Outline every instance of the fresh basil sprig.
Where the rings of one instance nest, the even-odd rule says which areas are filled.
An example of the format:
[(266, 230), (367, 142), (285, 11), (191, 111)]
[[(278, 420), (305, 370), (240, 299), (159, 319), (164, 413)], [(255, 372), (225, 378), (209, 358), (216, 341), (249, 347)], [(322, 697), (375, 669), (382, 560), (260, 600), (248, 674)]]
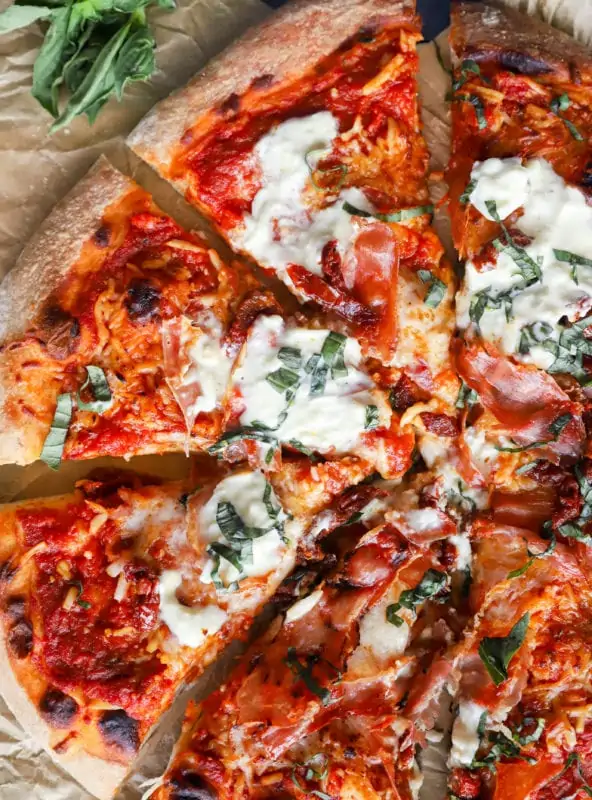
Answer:
[(388, 622), (398, 627), (403, 625), (404, 619), (396, 613), (402, 608), (412, 610), (426, 600), (430, 599), (441, 593), (447, 585), (448, 578), (446, 573), (432, 569), (428, 569), (425, 573), (420, 582), (415, 588), (403, 591), (400, 596), (398, 602), (389, 605), (386, 610), (386, 617)]
[[(0, 33), (27, 27), (34, 22), (48, 22), (44, 40), (34, 64), (32, 94), (56, 120), (50, 129), (52, 133), (67, 125), (78, 115), (86, 114), (91, 125), (107, 100), (114, 95), (120, 100), (128, 82), (148, 79), (155, 70), (154, 50), (155, 41), (146, 19), (146, 7), (152, 4), (153, 0), (48, 0), (47, 4), (22, 4), (17, 2), (0, 14)], [(168, 9), (174, 8), (174, 0), (154, 0), (158, 7)]]
[(481, 641), (478, 651), (481, 659), (496, 687), (508, 678), (508, 667), (513, 657), (524, 642), (530, 621), (530, 616), (527, 612), (513, 627), (507, 637), (486, 637)]
[(424, 300), (424, 304), (431, 308), (437, 308), (440, 304), (445, 296), (447, 291), (447, 285), (440, 279), (433, 274), (430, 270), (421, 269), (416, 272), (422, 283), (428, 284), (428, 288)]

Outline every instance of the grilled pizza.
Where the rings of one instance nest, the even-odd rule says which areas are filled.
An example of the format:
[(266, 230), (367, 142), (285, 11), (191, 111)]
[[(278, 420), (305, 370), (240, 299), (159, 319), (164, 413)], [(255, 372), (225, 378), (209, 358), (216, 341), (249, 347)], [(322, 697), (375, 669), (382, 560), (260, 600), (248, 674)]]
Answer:
[(452, 153), (448, 174), (454, 242), (465, 265), (465, 275), (457, 300), (457, 320), (462, 335), (456, 343), (456, 364), (461, 377), (476, 392), (496, 429), (496, 442), (507, 452), (529, 451), (554, 460), (582, 455), (586, 433), (584, 423), (588, 402), (584, 388), (590, 377), (589, 331), (592, 303), (592, 208), (590, 204), (592, 153), (592, 59), (589, 52), (569, 37), (544, 24), (492, 3), (458, 3), (454, 9), (451, 42), (455, 65), (452, 112)]
[(199, 706), (190, 706), (181, 738), (168, 770), (154, 796), (160, 800), (187, 797), (228, 799), (273, 797), (353, 799), (416, 797), (422, 781), (415, 752), (433, 723), (433, 708), (446, 675), (434, 673), (429, 665), (456, 637), (454, 617), (449, 616), (451, 592), (461, 590), (463, 553), (453, 542), (458, 527), (452, 517), (427, 502), (428, 477), (397, 490), (394, 509), (383, 515), (382, 522), (345, 549), (339, 566), (273, 623), (267, 634), (252, 646), (229, 681)]
[(346, 514), (359, 514), (376, 493), (369, 485), (348, 491), (321, 525), (310, 527), (315, 513), (327, 507), (351, 477), (341, 480), (333, 473), (301, 474), (288, 511), (277, 496), (287, 487), (278, 479), (278, 494), (260, 471), (220, 469), (210, 460), (190, 482), (163, 484), (131, 473), (109, 474), (80, 482), (72, 495), (7, 505), (0, 511), (0, 654), (3, 696), (21, 722), (81, 784), (98, 797), (110, 797), (129, 769), (141, 745), (183, 684), (193, 681), (230, 641), (244, 637), (253, 619), (298, 561), (317, 557), (315, 545)]
[(363, 354), (390, 368), (392, 385), (404, 377), (415, 395), (450, 394), (449, 340), (452, 323), (453, 272), (430, 225), (432, 212), (426, 182), (428, 155), (422, 136), (416, 90), (417, 42), (421, 37), (413, 0), (327, 0), (323, 3), (295, 0), (250, 32), (209, 64), (188, 86), (157, 105), (131, 134), (128, 143), (214, 224), (232, 247), (284, 282), (301, 301), (313, 303), (343, 323), (347, 332), (359, 340)]

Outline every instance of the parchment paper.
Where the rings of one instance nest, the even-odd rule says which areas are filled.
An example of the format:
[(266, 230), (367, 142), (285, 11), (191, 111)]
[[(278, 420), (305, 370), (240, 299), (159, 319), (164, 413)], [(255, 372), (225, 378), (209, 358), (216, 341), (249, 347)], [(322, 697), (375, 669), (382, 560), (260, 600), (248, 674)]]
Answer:
[[(183, 83), (250, 24), (272, 12), (259, 0), (178, 0), (180, 7), (172, 13), (150, 12), (156, 36), (158, 72), (149, 84), (131, 84), (122, 103), (110, 102), (92, 128), (81, 118), (52, 138), (46, 134), (51, 120), (30, 95), (31, 72), (42, 35), (36, 27), (0, 37), (0, 279), (11, 268), (25, 242), (54, 205), (86, 171), (101, 152), (107, 155), (118, 168), (131, 175), (153, 193), (158, 204), (183, 224), (211, 232), (198, 215), (186, 205), (182, 198), (125, 148), (124, 138), (155, 101)], [(0, 800), (93, 800), (90, 796), (23, 733), (0, 697)], [(185, 476), (190, 466), (185, 456), (143, 457), (127, 462), (107, 458), (89, 463), (65, 463), (56, 474), (40, 463), (26, 468), (0, 467), (0, 502), (71, 491), (74, 481), (100, 465), (114, 465), (171, 478)], [(449, 81), (436, 56), (434, 43), (420, 46), (420, 86), (426, 139), (431, 151), (433, 172), (443, 169), (449, 154), (449, 111), (444, 99)], [(145, 748), (136, 769), (117, 800), (138, 800), (165, 769), (188, 697), (181, 696)], [(532, 13), (538, 9), (547, 19), (592, 43), (592, 0), (506, 0)], [(426, 800), (440, 800), (445, 782), (445, 742), (430, 746), (422, 759), (427, 781), (421, 796)], [(201, 697), (222, 680), (239, 648), (231, 648), (189, 694)], [(453, 259), (448, 222), (444, 212), (437, 212), (436, 227)], [(431, 189), (435, 201), (445, 192), (442, 184), (433, 180)], [(438, 40), (445, 61), (449, 58), (445, 33)], [(213, 236), (223, 254), (226, 248)], [(441, 723), (446, 728), (447, 707)], [(3, 0), (0, 9), (9, 5)]]

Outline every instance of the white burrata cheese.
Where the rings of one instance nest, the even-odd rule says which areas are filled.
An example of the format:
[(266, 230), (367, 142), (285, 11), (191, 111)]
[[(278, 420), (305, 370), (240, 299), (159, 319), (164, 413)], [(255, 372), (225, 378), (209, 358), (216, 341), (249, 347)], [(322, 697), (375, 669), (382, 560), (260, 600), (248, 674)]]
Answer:
[(487, 440), (486, 431), (473, 427), (467, 427), (464, 432), (464, 439), (470, 451), (472, 460), (474, 464), (486, 479), (494, 469), (500, 456), (500, 451), (492, 444)]
[(371, 212), (373, 208), (360, 189), (348, 188), (330, 197), (330, 204), (320, 209), (313, 209), (303, 198), (305, 188), (310, 186), (310, 171), (307, 161), (320, 150), (329, 154), (338, 135), (338, 121), (329, 111), (323, 111), (307, 117), (290, 119), (280, 124), (259, 140), (254, 149), (254, 156), (261, 170), (262, 184), (252, 203), (251, 213), (245, 215), (243, 225), (231, 232), (231, 240), (235, 247), (247, 252), (262, 265), (276, 270), (280, 277), (290, 283), (285, 271), (289, 264), (301, 265), (315, 274), (322, 274), (321, 257), (324, 246), (330, 241), (336, 241), (339, 252), (343, 257), (355, 235), (352, 217), (342, 206), (346, 201), (360, 209)]
[(200, 413), (214, 410), (221, 401), (226, 391), (233, 361), (228, 356), (222, 344), (222, 328), (217, 318), (211, 313), (211, 325), (200, 324), (200, 330), (189, 350), (191, 366), (187, 376), (188, 382), (195, 381), (200, 385), (201, 393), (190, 410), (194, 418)]
[(218, 632), (227, 619), (226, 612), (214, 604), (195, 607), (188, 607), (179, 603), (176, 592), (182, 582), (182, 574), (176, 570), (166, 570), (161, 574), (158, 585), (160, 606), (160, 616), (181, 645), (195, 648), (200, 646), (208, 636)]
[(453, 725), (452, 734), (452, 745), (449, 760), (449, 767), (455, 767), (470, 766), (474, 759), (480, 744), (478, 729), (481, 717), (485, 710), (482, 706), (470, 701), (459, 703), (458, 713)]
[[(216, 487), (211, 497), (199, 512), (198, 521), (200, 539), (206, 543), (218, 542), (228, 544), (217, 522), (217, 514), (219, 503), (230, 502), (246, 526), (254, 528), (269, 529), (267, 533), (252, 540), (252, 559), (241, 558), (242, 567), (241, 572), (228, 561), (221, 557), (218, 572), (219, 579), (227, 586), (242, 578), (263, 576), (277, 569), (290, 548), (275, 525), (276, 519), (272, 519), (264, 499), (267, 483), (263, 473), (246, 471), (232, 474), (222, 480)], [(277, 522), (286, 523), (286, 536), (290, 539), (290, 524), (272, 489), (267, 502), (278, 510)], [(215, 567), (213, 559), (209, 559), (202, 573), (201, 580), (205, 583), (213, 582), (212, 571)]]
[(403, 514), (404, 519), (408, 526), (415, 532), (420, 533), (437, 530), (442, 527), (443, 521), (439, 512), (435, 508), (425, 507), (427, 508), (415, 509), (408, 511)]
[[(573, 267), (559, 256), (565, 253), (588, 259), (592, 258), (592, 209), (582, 191), (566, 183), (543, 158), (537, 158), (522, 164), (519, 159), (492, 159), (475, 164), (470, 178), (475, 184), (469, 200), (486, 219), (493, 219), (485, 201), (495, 201), (501, 220), (521, 207), (523, 213), (513, 226), (533, 240), (523, 247), (532, 260), (540, 266), (542, 279), (517, 293), (512, 302), (511, 318), (507, 320), (505, 307), (485, 309), (479, 324), (484, 338), (495, 343), (503, 352), (547, 370), (555, 359), (554, 354), (540, 345), (532, 342), (529, 353), (518, 353), (521, 336), (526, 325), (533, 330), (537, 341), (547, 340), (558, 341), (560, 333), (559, 320), (566, 315), (572, 321), (586, 315), (592, 307), (592, 266), (581, 265), (576, 268), (577, 282), (574, 278)], [(457, 315), (459, 327), (465, 329), (470, 323), (469, 312), (472, 298), (483, 290), (492, 297), (520, 283), (522, 279), (519, 267), (507, 252), (498, 252), (495, 267), (478, 270), (472, 261), (467, 262), (463, 287), (457, 298)]]
[[(389, 426), (391, 413), (369, 376), (359, 369), (362, 360), (359, 342), (351, 337), (347, 338), (343, 356), (348, 375), (332, 377), (330, 370), (323, 393), (311, 395), (311, 374), (305, 371), (304, 366), (313, 355), (320, 354), (330, 330), (314, 330), (286, 326), (282, 318), (276, 315), (259, 317), (252, 327), (240, 365), (234, 372), (232, 380), (234, 388), (240, 391), (244, 409), (240, 419), (242, 425), (247, 426), (260, 421), (273, 430), (273, 435), (282, 443), (295, 441), (320, 453), (345, 453), (353, 451), (366, 428), (367, 407), (374, 404), (379, 411), (378, 425)], [(266, 379), (270, 374), (285, 366), (278, 356), (280, 348), (291, 348), (299, 352), (303, 365), (298, 371), (300, 379), (292, 400), (288, 404), (285, 391), (279, 391)]]
[(445, 440), (432, 434), (426, 433), (418, 440), (417, 445), (422, 457), (426, 464), (434, 473), (441, 492), (441, 500), (439, 504), (444, 511), (446, 507), (448, 498), (452, 499), (461, 495), (480, 509), (486, 508), (488, 501), (488, 491), (472, 488), (467, 485), (459, 473), (451, 457), (451, 449)]

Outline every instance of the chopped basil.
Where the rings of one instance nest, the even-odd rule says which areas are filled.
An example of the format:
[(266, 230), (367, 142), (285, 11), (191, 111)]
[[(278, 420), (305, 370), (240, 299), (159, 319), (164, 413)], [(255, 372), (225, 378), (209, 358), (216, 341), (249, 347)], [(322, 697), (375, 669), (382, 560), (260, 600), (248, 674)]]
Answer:
[(506, 680), (508, 676), (508, 667), (512, 659), (523, 643), (527, 632), (530, 619), (530, 614), (526, 613), (513, 627), (507, 637), (486, 637), (481, 641), (478, 652), (483, 663), (496, 686)]
[(294, 439), (290, 439), (287, 443), (294, 449), (302, 453), (307, 456), (312, 457), (314, 456), (314, 451), (309, 448), (304, 446), (303, 443), (298, 440)]
[(551, 540), (547, 547), (542, 552), (532, 552), (527, 544), (527, 553), (529, 558), (525, 564), (521, 567), (508, 573), (507, 579), (512, 579), (520, 576), (526, 573), (535, 560), (539, 558), (543, 558), (552, 555), (556, 548), (557, 542), (555, 535), (551, 530)]
[(544, 459), (536, 459), (523, 465), (516, 470), (516, 474), (519, 475), (525, 474), (535, 467), (539, 464), (544, 462)]
[(329, 372), (329, 366), (320, 358), (315, 361), (315, 366), (312, 372), (309, 393), (311, 396), (320, 395), (324, 393)]
[(365, 430), (372, 430), (379, 426), (379, 410), (377, 406), (373, 405), (367, 405), (365, 411)]
[(471, 765), (471, 769), (482, 768), (487, 768), (495, 772), (495, 765), (502, 757), (509, 758), (517, 758), (532, 764), (537, 762), (534, 757), (522, 755), (520, 743), (514, 738), (509, 738), (503, 730), (487, 731), (488, 744), (492, 745), (486, 755), (480, 760), (474, 759)]
[(254, 440), (273, 445), (277, 448), (278, 444), (277, 438), (273, 434), (273, 429), (260, 428), (255, 426), (248, 426), (235, 431), (224, 434), (215, 444), (208, 448), (208, 452), (212, 455), (216, 455), (224, 451), (230, 445), (237, 442), (245, 440)]
[(547, 440), (543, 440), (520, 446), (496, 446), (496, 449), (501, 452), (517, 453), (532, 449), (540, 448), (555, 442), (560, 438), (561, 434), (565, 428), (573, 418), (571, 414), (567, 413), (556, 418), (547, 428), (553, 437)]
[(562, 327), (558, 342), (551, 340), (544, 342), (543, 346), (555, 356), (555, 360), (547, 370), (550, 374), (561, 373), (569, 373), (581, 383), (585, 383), (591, 377), (584, 367), (584, 356), (592, 356), (592, 340), (588, 339), (585, 334), (588, 327), (592, 326), (592, 315), (591, 315), (569, 325)]
[(265, 462), (266, 464), (270, 464), (273, 459), (275, 451), (276, 450), (272, 447), (270, 448), (269, 448), (265, 456)]
[(343, 205), (343, 209), (352, 216), (358, 216), (366, 218), (374, 218), (387, 223), (397, 223), (406, 221), (428, 214), (433, 214), (435, 206), (431, 205), (420, 206), (403, 209), (388, 214), (372, 213), (359, 209), (346, 201)]
[(437, 308), (440, 304), (446, 294), (447, 289), (447, 285), (433, 274), (430, 270), (420, 269), (417, 273), (421, 281), (428, 284), (428, 289), (424, 298), (425, 305), (432, 308)]
[[(105, 374), (102, 368), (91, 365), (86, 366), (87, 377), (76, 396), (77, 401), (77, 405), (80, 410), (90, 411), (99, 414), (104, 413), (112, 404), (112, 394)], [(80, 392), (87, 388), (90, 385), (94, 400), (87, 403), (82, 401), (80, 397)]]
[(300, 370), (302, 363), (302, 354), (300, 349), (291, 347), (281, 347), (277, 355), (278, 359), (284, 363), (285, 367), (291, 370)]
[[(231, 564), (240, 573), (244, 563), (247, 559), (244, 557), (248, 554), (242, 552), (242, 547), (238, 549), (220, 542), (214, 542), (209, 545), (207, 549), (209, 553), (214, 555), (219, 558), (223, 558)], [(252, 558), (252, 551), (251, 553), (251, 560)]]
[(40, 459), (46, 463), (51, 469), (58, 469), (60, 465), (72, 415), (72, 399), (71, 394), (67, 393), (58, 395), (56, 408), (50, 429), (45, 440), (41, 454)]
[(592, 545), (592, 535), (586, 534), (578, 524), (569, 522), (559, 526), (558, 530), (561, 535), (567, 538), (571, 538), (582, 542), (588, 546)]
[(454, 91), (458, 91), (469, 79), (470, 81), (472, 75), (480, 76), (481, 73), (479, 65), (473, 59), (465, 59), (461, 64), (459, 70), (459, 75), (453, 82), (452, 87)]
[[(296, 770), (299, 768), (305, 768), (304, 780), (309, 781), (322, 781), (327, 777), (329, 770), (329, 757), (322, 753), (318, 753), (309, 758), (305, 762), (296, 764), (292, 770), (292, 781), (299, 791), (305, 794), (317, 797), (321, 800), (334, 800), (333, 796), (325, 793), (319, 790), (309, 790), (298, 781)], [(317, 768), (317, 761), (320, 763)]]
[(281, 394), (295, 386), (299, 383), (300, 379), (299, 374), (287, 368), (282, 367), (277, 370), (267, 375), (266, 380), (275, 390)]
[(333, 379), (347, 376), (348, 371), (345, 365), (344, 358), (345, 347), (347, 342), (347, 337), (341, 334), (331, 331), (327, 336), (322, 346), (321, 355), (327, 365), (331, 370), (331, 374)]
[(459, 201), (461, 205), (466, 205), (470, 202), (470, 198), (477, 185), (477, 179), (471, 179), (467, 185), (464, 191), (460, 196)]
[(462, 380), (460, 389), (456, 400), (455, 407), (458, 409), (470, 408), (479, 402), (479, 395), (475, 390), (471, 388)]
[(548, 323), (544, 321), (537, 321), (522, 327), (518, 350), (520, 354), (524, 355), (529, 353), (532, 347), (542, 344), (547, 338), (553, 334), (553, 327)]
[(579, 518), (576, 520), (565, 523), (558, 528), (559, 533), (567, 538), (571, 538), (582, 542), (588, 546), (592, 545), (592, 535), (584, 533), (583, 527), (592, 520), (592, 485), (578, 465), (574, 471), (578, 484), (583, 503)]
[(267, 528), (253, 527), (247, 526), (242, 519), (231, 502), (227, 501), (223, 501), (218, 504), (216, 514), (216, 522), (222, 533), (228, 541), (252, 539), (260, 538), (275, 528), (275, 524)]
[[(542, 718), (525, 717), (522, 721), (521, 725), (513, 732), (513, 737), (516, 742), (522, 746), (538, 741), (543, 733), (545, 726), (545, 720)], [(533, 732), (529, 734), (521, 735), (524, 728), (535, 723), (537, 724)]]
[(581, 779), (583, 785), (580, 787), (588, 796), (592, 797), (592, 787), (588, 784), (582, 771), (580, 757), (577, 752), (572, 752), (567, 759), (564, 767), (560, 773), (550, 780), (551, 783), (559, 779), (571, 767), (574, 762), (576, 763), (576, 770), (580, 779)]
[(423, 602), (438, 595), (447, 585), (448, 579), (447, 574), (430, 568), (424, 575), (418, 585), (413, 589), (403, 591), (400, 596), (398, 602), (389, 605), (386, 610), (386, 617), (388, 622), (399, 627), (405, 622), (397, 613), (401, 608), (406, 608), (412, 610)]
[(325, 706), (330, 702), (331, 694), (327, 688), (320, 686), (313, 676), (313, 668), (317, 660), (315, 656), (306, 655), (306, 660), (303, 664), (298, 658), (296, 648), (289, 646), (287, 657), (285, 663), (290, 669), (297, 680), (302, 680), (306, 687), (314, 694), (321, 699), (322, 705)]
[(577, 266), (583, 266), (592, 267), (592, 259), (575, 254), (569, 251), (554, 249), (553, 252), (556, 259), (561, 262), (570, 264), (572, 267), (571, 276), (575, 283), (578, 284)]
[(477, 118), (479, 131), (488, 128), (483, 102), (478, 96), (474, 95), (460, 94), (461, 95), (456, 95), (455, 100), (466, 102), (473, 106)]
[(305, 161), (309, 171), (312, 184), (317, 191), (326, 191), (329, 189), (318, 184), (315, 178), (315, 172), (325, 175), (335, 174), (340, 173), (336, 186), (330, 187), (330, 191), (338, 191), (343, 185), (349, 170), (345, 164), (339, 164), (326, 168), (322, 168), (318, 166), (318, 161), (329, 154), (328, 148), (320, 148), (312, 147), (305, 155)]
[(83, 585), (81, 581), (72, 581), (71, 585), (76, 587), (78, 589), (78, 593), (76, 601), (77, 605), (78, 605), (84, 609), (88, 609), (92, 607), (92, 604), (82, 598), (84, 590)]
[(578, 129), (571, 121), (562, 116), (562, 112), (568, 109), (571, 105), (571, 101), (569, 97), (566, 93), (564, 93), (558, 97), (553, 98), (550, 104), (551, 111), (562, 120), (570, 132), (573, 138), (577, 141), (584, 141), (584, 138)]

